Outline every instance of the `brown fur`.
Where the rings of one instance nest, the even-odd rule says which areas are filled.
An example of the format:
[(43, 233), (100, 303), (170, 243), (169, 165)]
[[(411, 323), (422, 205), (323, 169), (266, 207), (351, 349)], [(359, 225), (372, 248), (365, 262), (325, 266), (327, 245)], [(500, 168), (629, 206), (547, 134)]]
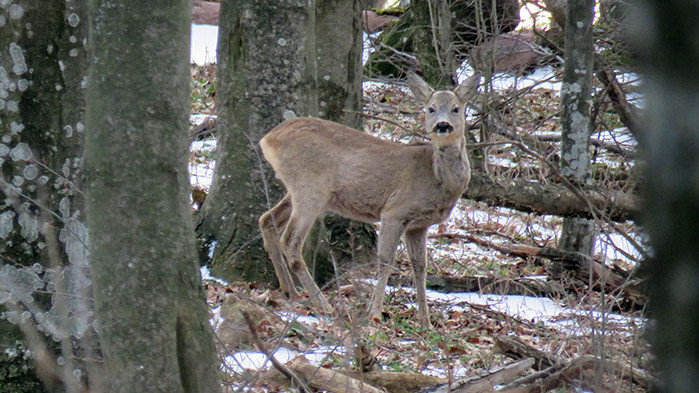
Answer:
[(417, 75), (409, 75), (409, 84), (416, 97), (425, 102), (425, 128), (430, 131), (431, 145), (405, 145), (388, 142), (336, 123), (314, 118), (298, 118), (287, 121), (274, 128), (260, 142), (263, 154), (287, 189), (287, 195), (272, 209), (260, 217), (259, 222), (266, 248), (274, 265), (282, 290), (292, 296), (298, 296), (288, 269), (292, 270), (316, 304), (329, 313), (332, 308), (314, 282), (301, 256), (301, 249), (306, 236), (316, 218), (329, 211), (363, 222), (381, 222), (378, 245), (378, 257), (381, 268), (379, 282), (372, 297), (371, 316), (375, 318), (380, 315), (396, 246), (403, 234), (416, 278), (419, 318), (422, 325), (430, 325), (425, 293), (426, 253), (425, 249), (426, 231), (429, 226), (444, 221), (466, 188), (470, 178), (470, 170), (465, 148), (465, 132), (464, 105), (478, 84), (478, 77), (473, 77), (453, 91), (434, 91)]

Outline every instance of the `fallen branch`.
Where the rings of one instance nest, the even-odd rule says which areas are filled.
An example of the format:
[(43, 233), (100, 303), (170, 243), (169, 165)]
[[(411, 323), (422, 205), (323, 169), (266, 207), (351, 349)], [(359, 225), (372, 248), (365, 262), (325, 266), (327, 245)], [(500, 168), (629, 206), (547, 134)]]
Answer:
[(519, 339), (513, 336), (497, 335), (494, 340), (495, 344), (495, 351), (516, 360), (528, 358), (534, 359), (533, 368), (540, 371), (556, 364), (553, 358), (544, 352), (537, 349), (525, 343)]
[(659, 381), (645, 371), (613, 359), (603, 359), (590, 355), (585, 355), (568, 362), (561, 362), (554, 357), (523, 342), (515, 337), (502, 335), (495, 338), (495, 350), (500, 353), (513, 359), (536, 359), (534, 367), (541, 371), (516, 380), (502, 388), (499, 392), (514, 393), (524, 393), (545, 392), (562, 386), (566, 383), (582, 380), (583, 384), (592, 385), (584, 380), (592, 381), (598, 377), (586, 375), (590, 369), (603, 370), (617, 378), (623, 378), (635, 383), (646, 391), (655, 391), (659, 385)]
[(579, 376), (583, 370), (591, 369), (595, 365), (582, 358), (577, 359), (564, 365), (555, 365), (546, 369), (519, 379), (503, 387), (499, 392), (512, 393), (544, 393), (563, 386)]
[(519, 361), (509, 364), (484, 376), (457, 381), (451, 384), (446, 384), (440, 385), (428, 390), (422, 391), (425, 393), (471, 393), (492, 392), (495, 386), (507, 383), (515, 378), (520, 374), (528, 370), (534, 364), (534, 359), (524, 359)]
[[(564, 288), (556, 282), (552, 282), (539, 279), (521, 278), (481, 277), (459, 277), (428, 275), (427, 280), (427, 285), (430, 289), (445, 293), (454, 292), (483, 292), (506, 295), (544, 296), (552, 298), (557, 298), (562, 297), (565, 292)], [(406, 277), (404, 282), (400, 282), (401, 285), (409, 286), (412, 282), (410, 277)]]
[(404, 372), (373, 371), (361, 373), (355, 371), (343, 370), (339, 370), (339, 372), (355, 379), (363, 381), (371, 385), (385, 389), (389, 393), (413, 393), (418, 391), (423, 388), (430, 387), (448, 382), (445, 379), (419, 373)]
[[(629, 242), (644, 259), (649, 259), (650, 257), (644, 248), (632, 237), (620, 228), (614, 221), (615, 220), (613, 212), (605, 210), (613, 200), (603, 199), (601, 207), (599, 201), (594, 198), (595, 194), (589, 195), (589, 189), (584, 189), (578, 183), (577, 185), (561, 174), (560, 169), (557, 164), (552, 163), (543, 156), (530, 148), (524, 144), (517, 141), (507, 141), (503, 143), (513, 144), (526, 153), (536, 158), (549, 168), (553, 173), (561, 179), (563, 186), (583, 204), (587, 206), (586, 212), (589, 214), (591, 219), (604, 221)], [(637, 211), (639, 202), (637, 201), (632, 204), (637, 208), (633, 211)], [(623, 199), (623, 193), (619, 193), (621, 197)], [(473, 175), (470, 183), (473, 184)], [(631, 218), (628, 215), (627, 219)]]
[(601, 70), (597, 70), (596, 74), (599, 80), (605, 85), (607, 93), (621, 121), (629, 130), (636, 139), (638, 139), (640, 132), (639, 119), (638, 110), (626, 100), (626, 95), (613, 72), (607, 69), (603, 69)]
[(312, 365), (304, 356), (300, 356), (287, 363), (288, 367), (296, 373), (311, 387), (315, 389), (325, 390), (336, 393), (381, 393), (382, 390), (356, 379), (336, 371)]

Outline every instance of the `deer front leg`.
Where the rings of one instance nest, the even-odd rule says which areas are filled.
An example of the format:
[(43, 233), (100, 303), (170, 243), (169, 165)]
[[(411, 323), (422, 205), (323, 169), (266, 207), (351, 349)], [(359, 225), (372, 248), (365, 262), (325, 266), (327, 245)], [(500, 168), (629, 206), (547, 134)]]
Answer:
[(429, 318), (429, 311), (426, 299), (426, 269), (427, 265), (426, 250), (426, 238), (427, 228), (419, 228), (407, 230), (404, 237), (406, 246), (411, 263), (414, 275), (418, 308), (418, 321), (424, 327), (428, 328), (431, 326)]
[(369, 319), (380, 319), (381, 314), (385, 297), (385, 289), (393, 266), (395, 250), (397, 246), (404, 228), (400, 223), (390, 220), (382, 219), (378, 240), (377, 251), (378, 266), (380, 271), (378, 282), (373, 292), (369, 315)]
[(294, 203), (294, 208), (288, 223), (281, 237), (281, 245), (288, 262), (291, 270), (297, 277), (315, 305), (322, 308), (323, 312), (329, 314), (333, 312), (333, 308), (322, 293), (309, 272), (306, 264), (302, 256), (302, 247), (309, 231), (313, 223), (319, 214), (312, 214), (308, 212), (314, 211), (309, 207), (306, 209)]

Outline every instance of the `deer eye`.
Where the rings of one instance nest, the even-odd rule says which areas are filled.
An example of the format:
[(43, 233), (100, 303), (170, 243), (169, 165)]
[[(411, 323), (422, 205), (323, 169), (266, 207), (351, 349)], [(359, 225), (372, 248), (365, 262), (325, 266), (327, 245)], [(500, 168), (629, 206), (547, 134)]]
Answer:
[(431, 107), (428, 108), (428, 113), (432, 114), (435, 113), (435, 108)]
[(459, 112), (459, 107), (454, 107), (452, 110), (453, 113), (458, 114)]

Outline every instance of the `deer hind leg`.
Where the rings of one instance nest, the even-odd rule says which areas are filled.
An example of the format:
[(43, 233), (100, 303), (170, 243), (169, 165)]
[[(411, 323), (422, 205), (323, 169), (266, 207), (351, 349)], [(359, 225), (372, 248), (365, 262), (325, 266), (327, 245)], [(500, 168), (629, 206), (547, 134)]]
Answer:
[(405, 242), (413, 270), (418, 307), (418, 320), (423, 327), (430, 327), (429, 312), (426, 299), (426, 269), (427, 265), (426, 250), (426, 228), (408, 229), (405, 234)]
[(289, 220), (292, 209), (291, 197), (287, 194), (277, 205), (262, 215), (259, 220), (259, 226), (264, 242), (264, 246), (269, 255), (274, 267), (276, 275), (278, 279), (281, 291), (291, 298), (298, 298), (300, 295), (296, 289), (295, 285), (284, 256), (282, 252), (280, 241), (281, 235)]
[(377, 251), (378, 267), (380, 271), (378, 282), (373, 292), (369, 315), (369, 319), (380, 319), (381, 314), (385, 297), (385, 290), (390, 275), (393, 268), (395, 250), (400, 240), (400, 237), (405, 227), (396, 221), (382, 219), (377, 246)]
[(293, 207), (288, 223), (281, 237), (281, 246), (289, 264), (290, 269), (297, 277), (313, 302), (317, 306), (321, 307), (325, 313), (332, 313), (333, 309), (313, 279), (302, 256), (302, 248), (308, 233), (316, 219), (323, 211), (325, 204), (317, 200), (317, 198), (309, 198), (297, 201), (295, 198), (292, 203)]

